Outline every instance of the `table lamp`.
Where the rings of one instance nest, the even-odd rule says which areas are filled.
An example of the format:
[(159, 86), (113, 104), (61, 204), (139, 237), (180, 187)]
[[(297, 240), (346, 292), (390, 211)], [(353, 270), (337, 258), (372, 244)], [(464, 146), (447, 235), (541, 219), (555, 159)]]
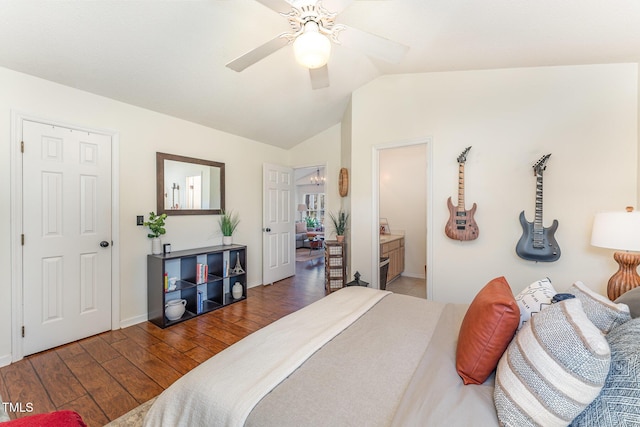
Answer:
[(591, 245), (604, 248), (615, 249), (614, 258), (619, 265), (618, 271), (609, 279), (607, 289), (608, 298), (613, 301), (627, 291), (640, 285), (640, 275), (638, 275), (637, 268), (640, 263), (640, 253), (633, 253), (628, 251), (640, 251), (640, 212), (634, 212), (632, 207), (627, 207), (626, 211), (604, 212), (596, 214), (593, 225), (591, 240)]
[(303, 219), (302, 211), (303, 212), (307, 210), (307, 208), (306, 204), (298, 204), (297, 209), (298, 212), (300, 212), (301, 218), (302, 221)]

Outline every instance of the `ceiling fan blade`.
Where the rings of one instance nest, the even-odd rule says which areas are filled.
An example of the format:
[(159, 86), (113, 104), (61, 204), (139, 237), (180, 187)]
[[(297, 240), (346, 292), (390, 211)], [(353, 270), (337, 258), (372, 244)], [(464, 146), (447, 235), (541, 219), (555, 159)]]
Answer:
[(354, 2), (354, 0), (323, 0), (323, 6), (328, 10), (335, 13), (340, 13)]
[(345, 46), (359, 50), (372, 57), (394, 64), (398, 63), (402, 60), (409, 48), (402, 44), (349, 26), (345, 26), (345, 31), (341, 32), (339, 38), (341, 43)]
[(261, 60), (280, 49), (288, 44), (288, 39), (278, 36), (273, 39), (254, 49), (226, 64), (227, 67), (238, 72), (239, 72)]
[(327, 65), (319, 68), (313, 69), (309, 69), (311, 81), (312, 89), (316, 90), (322, 88), (329, 87), (329, 78), (328, 69)]
[(291, 4), (284, 0), (255, 0), (268, 8), (278, 13), (286, 13), (290, 11), (292, 7)]

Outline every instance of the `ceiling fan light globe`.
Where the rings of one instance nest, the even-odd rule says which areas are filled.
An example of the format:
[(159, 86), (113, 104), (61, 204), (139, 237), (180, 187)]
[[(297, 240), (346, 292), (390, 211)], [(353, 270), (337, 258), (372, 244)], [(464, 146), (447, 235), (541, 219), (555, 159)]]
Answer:
[(293, 44), (294, 54), (297, 62), (306, 67), (312, 69), (323, 67), (328, 61), (331, 50), (331, 43), (328, 38), (317, 31), (306, 31), (297, 37)]

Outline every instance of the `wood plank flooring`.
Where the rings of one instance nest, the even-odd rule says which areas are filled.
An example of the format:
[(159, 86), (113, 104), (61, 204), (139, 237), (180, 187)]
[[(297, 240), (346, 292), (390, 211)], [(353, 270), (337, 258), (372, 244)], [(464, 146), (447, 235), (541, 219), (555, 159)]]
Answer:
[(20, 361), (0, 369), (0, 394), (12, 419), (62, 409), (76, 410), (90, 427), (102, 426), (157, 395), (183, 375), (210, 357), (262, 327), (325, 296), (323, 258), (313, 260), (297, 263), (296, 275), (270, 286), (250, 288), (246, 300), (164, 329), (147, 322), (119, 330), (107, 332), (27, 357)]

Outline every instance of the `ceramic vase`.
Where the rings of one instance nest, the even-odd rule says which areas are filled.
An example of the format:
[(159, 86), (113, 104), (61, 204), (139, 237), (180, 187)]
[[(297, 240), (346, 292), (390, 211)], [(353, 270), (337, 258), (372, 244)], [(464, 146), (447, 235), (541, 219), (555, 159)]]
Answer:
[(175, 299), (167, 301), (165, 305), (165, 314), (167, 318), (171, 321), (177, 320), (181, 318), (185, 311), (187, 301), (184, 299)]
[(338, 242), (342, 243), (344, 240), (345, 236), (343, 235), (337, 235), (336, 238), (337, 242)]
[(243, 287), (241, 283), (240, 282), (236, 282), (233, 287), (232, 290), (232, 295), (234, 299), (238, 299), (242, 297), (243, 293)]
[(162, 254), (162, 246), (161, 239), (159, 238), (152, 238), (152, 254)]
[(232, 236), (223, 236), (223, 245), (231, 245), (233, 241)]

